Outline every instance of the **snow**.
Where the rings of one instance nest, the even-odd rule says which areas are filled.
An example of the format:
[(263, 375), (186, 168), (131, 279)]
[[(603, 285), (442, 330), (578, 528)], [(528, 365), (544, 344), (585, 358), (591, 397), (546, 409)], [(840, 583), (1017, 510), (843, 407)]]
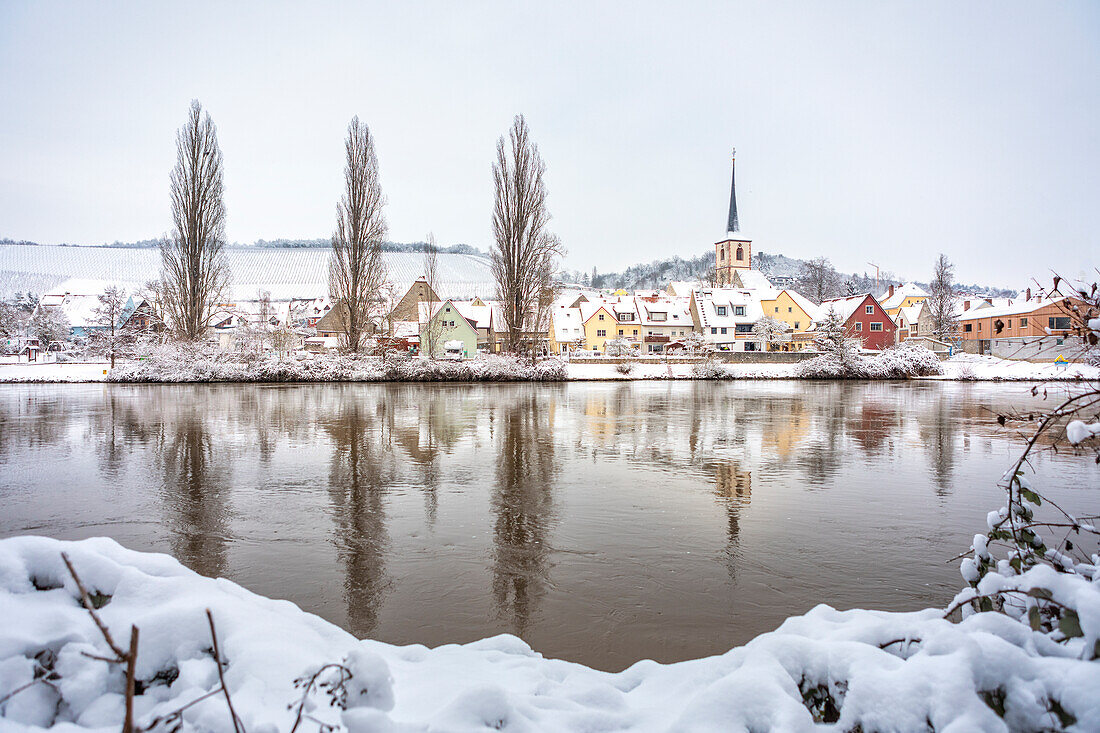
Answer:
[[(941, 363), (945, 374), (918, 378), (929, 379), (996, 381), (1024, 381), (1091, 380), (1100, 379), (1100, 367), (1076, 363), (1063, 368), (1050, 363), (1035, 363), (968, 354), (959, 354)], [(91, 382), (112, 379), (139, 381), (141, 363), (120, 362), (113, 372), (106, 363), (0, 363), (0, 382)], [(358, 379), (376, 381), (386, 378), (380, 372), (381, 367), (370, 367), (369, 373), (352, 375), (341, 365), (343, 356), (325, 354), (303, 357), (301, 375), (289, 372), (290, 361), (278, 362), (272, 358), (253, 367), (251, 375), (245, 367), (205, 378), (264, 381), (277, 377), (279, 381), (314, 381)], [(668, 364), (662, 361), (636, 361), (632, 373), (625, 375), (616, 371), (616, 359), (600, 363), (564, 362), (564, 380), (693, 379), (696, 362)], [(719, 363), (724, 377), (734, 379), (796, 379), (796, 363)], [(202, 381), (198, 363), (191, 362), (174, 369), (159, 369), (150, 381)], [(551, 365), (561, 363), (550, 359)], [(476, 379), (490, 378), (484, 374)]]
[(1100, 435), (1100, 422), (1095, 422), (1088, 424), (1080, 420), (1073, 420), (1066, 427), (1066, 436), (1070, 443), (1077, 445), (1094, 436)]
[[(514, 636), (502, 635), (463, 645), (399, 646), (359, 639), (289, 603), (256, 595), (229, 581), (200, 577), (168, 556), (130, 551), (103, 537), (69, 543), (40, 537), (14, 537), (0, 543), (0, 699), (39, 676), (44, 678), (0, 704), (0, 727), (19, 733), (44, 729), (118, 731), (123, 713), (124, 676), (118, 666), (85, 656), (109, 653), (61, 561), (65, 551), (88, 588), (110, 597), (98, 612), (116, 639), (127, 639), (131, 623), (141, 629), (136, 674), (143, 692), (135, 697), (136, 723), (143, 726), (219, 688), (205, 612), (213, 614), (232, 704), (247, 731), (291, 730), (304, 685), (294, 683), (332, 665), (319, 679), (331, 685), (306, 692), (307, 730), (340, 723), (346, 731), (683, 731), (814, 730), (816, 721), (836, 722), (828, 729), (975, 731), (1058, 729), (1054, 702), (1087, 731), (1100, 719), (1100, 678), (1095, 661), (1082, 661), (1073, 647), (1057, 644), (1003, 613), (974, 613), (957, 624), (944, 619), (942, 609), (895, 613), (861, 610), (838, 611), (822, 605), (723, 655), (665, 665), (644, 659), (616, 674), (544, 657)], [(182, 713), (183, 731), (231, 732), (232, 725), (223, 695), (211, 694)], [(1100, 611), (1098, 584), (1075, 579), (1085, 638), (1095, 638)], [(1059, 580), (1044, 566), (1033, 581), (1044, 588)], [(987, 700), (1002, 695), (1003, 719)]]

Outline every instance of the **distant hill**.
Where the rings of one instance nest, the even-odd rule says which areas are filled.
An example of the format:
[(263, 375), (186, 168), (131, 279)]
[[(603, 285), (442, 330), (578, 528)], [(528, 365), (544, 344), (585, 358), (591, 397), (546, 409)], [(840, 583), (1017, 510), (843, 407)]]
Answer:
[[(236, 242), (226, 245), (230, 248), (259, 248), (282, 249), (327, 248), (331, 245), (329, 238), (297, 239), (257, 240), (252, 243), (240, 243)], [(72, 247), (83, 246), (99, 246), (116, 249), (152, 249), (158, 247), (159, 239), (148, 239), (131, 242), (116, 242), (100, 245), (82, 245), (63, 243), (54, 246)], [(425, 251), (427, 242), (401, 243), (397, 242), (384, 242), (382, 247), (384, 252), (416, 253)], [(488, 257), (487, 253), (469, 245), (461, 243), (438, 248), (440, 253), (451, 254), (466, 254), (475, 256)], [(6, 238), (0, 240), (0, 244), (41, 245), (36, 242)]]
[[(699, 256), (685, 259), (678, 256), (646, 263), (632, 265), (619, 272), (599, 273), (594, 267), (592, 271), (564, 270), (560, 277), (566, 282), (600, 288), (622, 288), (627, 290), (664, 288), (671, 281), (684, 281), (699, 280), (705, 282), (714, 274), (714, 251), (709, 250)], [(753, 268), (762, 272), (770, 278), (799, 278), (806, 261), (779, 254), (756, 252), (753, 256)], [(853, 292), (876, 292), (876, 280), (873, 273), (837, 273), (845, 291), (850, 286)], [(1017, 290), (973, 284), (956, 284), (958, 291), (988, 297), (1013, 297)], [(888, 272), (882, 272), (877, 283), (879, 292), (891, 285), (899, 285), (906, 281)], [(929, 284), (919, 281), (912, 281), (927, 289)]]

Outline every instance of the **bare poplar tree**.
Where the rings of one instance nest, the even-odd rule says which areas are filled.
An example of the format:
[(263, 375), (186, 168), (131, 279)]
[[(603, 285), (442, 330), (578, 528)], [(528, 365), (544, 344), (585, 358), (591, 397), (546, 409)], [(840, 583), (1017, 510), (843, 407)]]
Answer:
[(942, 252), (937, 258), (934, 268), (934, 275), (930, 287), (931, 292), (927, 302), (932, 323), (933, 335), (941, 341), (953, 341), (957, 336), (958, 321), (957, 302), (953, 279), (954, 267)]
[(337, 207), (337, 224), (333, 235), (329, 277), (330, 294), (339, 311), (342, 322), (345, 348), (351, 352), (359, 351), (370, 324), (386, 275), (381, 245), (387, 229), (383, 213), (385, 202), (380, 185), (378, 165), (372, 136), (367, 125), (356, 116), (350, 121), (346, 143), (345, 191)]
[(177, 133), (177, 162), (171, 174), (171, 202), (174, 227), (172, 235), (161, 242), (162, 280), (161, 296), (166, 318), (179, 337), (189, 340), (200, 338), (206, 330), (215, 305), (228, 288), (229, 270), (224, 251), (225, 208), (223, 198), (223, 158), (217, 140), (216, 129), (209, 114), (204, 115), (200, 102), (192, 100), (187, 122)]
[(438, 280), (438, 249), (434, 234), (429, 232), (424, 254), (424, 263), (425, 279), (428, 287), (427, 300), (427, 321), (425, 325), (423, 352), (429, 359), (433, 358), (437, 342), (441, 335), (441, 324), (433, 321), (432, 317)]
[(536, 329), (540, 300), (552, 286), (557, 259), (561, 253), (560, 241), (546, 230), (550, 217), (546, 202), (547, 194), (544, 182), (545, 164), (530, 136), (524, 118), (520, 115), (515, 118), (507, 140), (502, 136), (498, 140), (493, 171), (495, 198), (493, 221), (495, 247), (492, 252), (492, 269), (497, 285), (508, 350), (515, 351), (521, 347), (524, 332)]

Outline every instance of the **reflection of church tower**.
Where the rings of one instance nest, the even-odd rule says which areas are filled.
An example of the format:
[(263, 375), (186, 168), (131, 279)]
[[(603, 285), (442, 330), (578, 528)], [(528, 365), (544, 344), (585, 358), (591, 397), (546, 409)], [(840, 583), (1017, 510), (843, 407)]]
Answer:
[(715, 486), (714, 491), (716, 499), (725, 507), (727, 518), (727, 546), (725, 551), (727, 568), (731, 580), (736, 580), (740, 528), (740, 515), (742, 508), (748, 505), (751, 498), (751, 471), (742, 471), (737, 463), (720, 463), (714, 466)]
[(743, 235), (740, 231), (736, 201), (735, 178), (735, 157), (736, 151), (734, 149), (731, 164), (731, 189), (726, 238), (716, 243), (715, 266), (716, 282), (718, 286), (730, 285), (734, 271), (742, 269), (746, 270), (751, 269), (751, 240)]

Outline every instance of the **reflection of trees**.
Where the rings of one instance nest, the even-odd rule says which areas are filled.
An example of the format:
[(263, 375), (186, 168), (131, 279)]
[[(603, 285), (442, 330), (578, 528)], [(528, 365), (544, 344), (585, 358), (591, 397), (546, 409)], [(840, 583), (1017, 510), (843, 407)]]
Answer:
[(727, 516), (727, 544), (725, 552), (727, 567), (731, 580), (736, 580), (736, 570), (739, 553), (740, 515), (742, 508), (748, 505), (751, 497), (751, 472), (740, 468), (739, 464), (734, 462), (709, 465), (705, 469), (713, 471), (715, 497), (724, 508)]
[[(158, 458), (163, 475), (163, 490), (168, 511), (168, 522), (171, 532), (170, 543), (173, 555), (187, 566), (204, 575), (216, 577), (225, 574), (227, 567), (228, 519), (227, 496), (229, 482), (227, 472), (217, 461), (218, 453), (209, 429), (210, 419), (201, 402), (184, 405), (177, 401), (175, 415), (166, 415), (157, 449)], [(165, 402), (158, 400), (162, 406), (162, 416), (169, 408)]]
[(852, 385), (823, 385), (813, 432), (813, 439), (807, 440), (802, 449), (797, 463), (805, 474), (807, 483), (812, 486), (820, 487), (826, 485), (839, 471), (843, 463), (843, 439), (845, 423), (849, 405), (854, 396)]
[(349, 631), (361, 638), (370, 635), (376, 626), (388, 581), (385, 566), (385, 554), (388, 544), (385, 510), (383, 500), (386, 486), (393, 469), (392, 447), (388, 443), (390, 412), (384, 402), (373, 403), (380, 415), (371, 415), (363, 401), (350, 398), (341, 403), (338, 416), (325, 425), (333, 442), (329, 487), (335, 523), (337, 554), (345, 569), (344, 589)]
[(545, 405), (538, 398), (535, 390), (526, 389), (523, 396), (502, 409), (497, 428), (499, 444), (495, 488), (491, 503), (496, 516), (494, 524), (493, 597), (499, 614), (511, 617), (514, 633), (523, 636), (548, 583), (548, 532), (553, 510), (551, 487), (555, 471), (553, 439)]
[(936, 486), (935, 492), (942, 498), (951, 492), (953, 475), (955, 464), (956, 440), (959, 429), (960, 417), (954, 414), (949, 397), (941, 391), (934, 395), (929, 395), (927, 399), (935, 399), (935, 405), (928, 413), (927, 418), (920, 421), (920, 433), (921, 441), (929, 455), (929, 469)]
[(142, 388), (129, 388), (119, 385), (114, 387), (105, 395), (103, 409), (93, 413), (89, 426), (88, 440), (95, 445), (99, 469), (107, 480), (117, 480), (124, 468), (125, 459), (130, 455), (136, 445), (141, 446), (149, 444), (156, 437), (154, 426), (146, 421), (149, 393), (141, 394)]

